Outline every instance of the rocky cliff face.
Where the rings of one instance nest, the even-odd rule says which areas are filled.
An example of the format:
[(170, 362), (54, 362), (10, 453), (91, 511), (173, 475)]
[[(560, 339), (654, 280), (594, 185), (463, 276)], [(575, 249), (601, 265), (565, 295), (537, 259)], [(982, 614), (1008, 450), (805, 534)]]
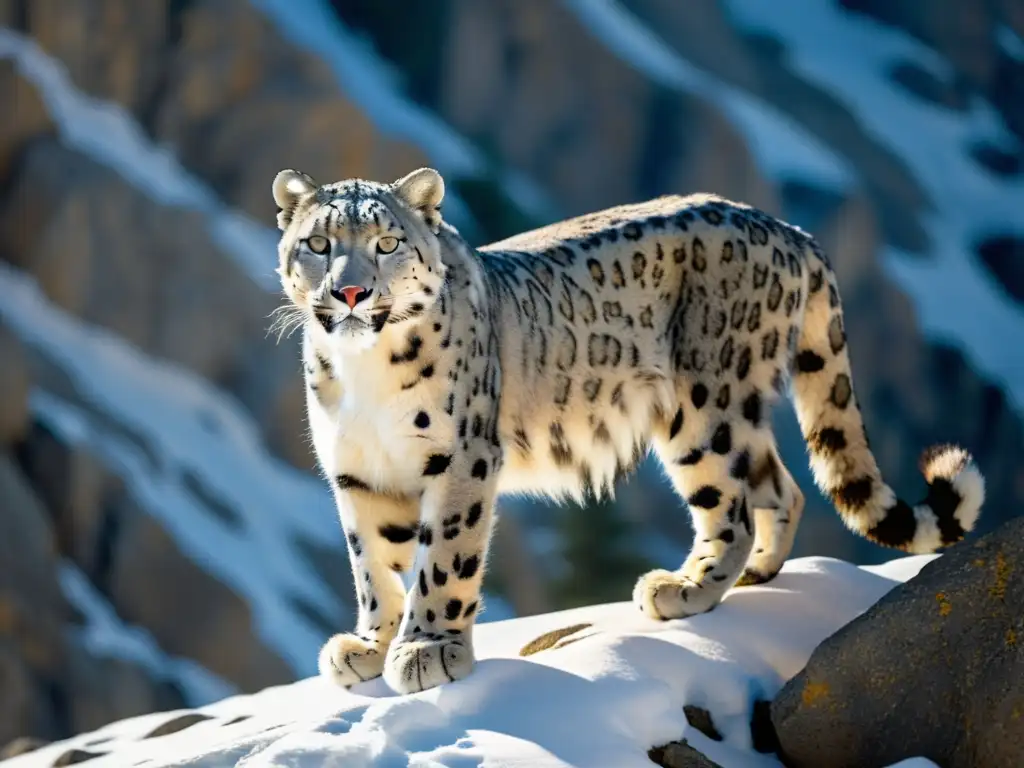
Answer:
[[(314, 484), (294, 338), (278, 341), (267, 333), (276, 296), (270, 180), (281, 167), (306, 168), (323, 178), (394, 178), (423, 163), (440, 166), (452, 186), (450, 213), (477, 244), (566, 215), (671, 191), (709, 190), (745, 200), (815, 232), (833, 257), (843, 289), (858, 390), (877, 457), (891, 484), (912, 494), (917, 486), (916, 451), (933, 441), (958, 441), (974, 452), (989, 482), (983, 530), (1024, 503), (1024, 452), (1019, 390), (955, 337), (931, 332), (922, 305), (885, 258), (894, 248), (925, 268), (943, 253), (942, 205), (916, 165), (865, 118), (859, 106), (789, 54), (784, 40), (751, 22), (742, 2), (635, 0), (617, 5), (512, 0), (312, 3), (326, 14), (305, 30), (284, 23), (271, 2), (240, 0), (6, 0), (0, 7), (0, 102), (14, 106), (0, 126), (0, 261), (37, 282), (47, 310), (78, 320), (87, 334), (113, 334), (153, 369), (188, 373), (256, 425), (250, 440)], [(240, 583), (226, 579), (182, 529), (155, 512), (160, 502), (129, 481), (139, 465), (227, 531), (246, 528), (237, 504), (198, 474), (170, 468), (143, 431), (98, 406), (75, 361), (34, 339), (12, 305), (0, 304), (0, 548), (0, 713), (0, 745), (21, 734), (52, 738), (139, 712), (181, 706), (192, 694), (171, 669), (88, 640), (93, 623), (67, 580), (80, 577), (118, 621), (140, 628), (168, 658), (193, 661), (221, 684), (251, 691), (308, 672), (256, 627), (266, 619)], [(944, 2), (941, 14), (911, 2), (843, 1), (842, 21), (930, 48), (930, 67), (918, 57), (894, 57), (885, 75), (907, 101), (937, 109), (936, 125), (949, 126), (983, 102), (1001, 129), (963, 143), (963, 157), (1020, 203), (1024, 158), (1024, 2)], [(523, 613), (629, 591), (637, 562), (593, 551), (585, 514), (511, 505), (498, 539), (491, 588)], [(632, 556), (656, 560), (687, 546), (686, 515), (648, 467), (611, 508), (640, 542)], [(295, 537), (321, 602), (289, 591), (284, 602), (323, 637), (345, 618), (351, 591), (341, 538)], [(792, 417), (779, 415), (784, 454), (811, 499), (796, 551), (878, 561), (890, 555), (852, 539), (813, 491)], [(989, 287), (1020, 316), (1024, 292), (1019, 225), (992, 215), (977, 223), (970, 259), (985, 268)], [(797, 147), (835, 161), (841, 171), (802, 174), (784, 164)], [(590, 568), (607, 580), (593, 594), (571, 582)], [(382, 101), (363, 87), (371, 76), (391, 89)], [(608, 7), (625, 12), (611, 21), (591, 9)], [(949, 308), (969, 318), (976, 307)]]

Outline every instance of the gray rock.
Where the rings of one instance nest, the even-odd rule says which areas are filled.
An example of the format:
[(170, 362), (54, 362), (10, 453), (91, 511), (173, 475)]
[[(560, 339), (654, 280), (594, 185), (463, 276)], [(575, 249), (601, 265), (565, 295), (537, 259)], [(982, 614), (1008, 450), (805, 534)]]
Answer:
[(1024, 518), (1017, 517), (981, 539), (955, 546), (824, 642), (814, 652), (805, 668), (785, 685), (771, 705), (771, 715), (786, 764), (795, 768), (827, 765), (831, 768), (866, 768), (889, 765), (913, 756), (924, 756), (947, 768), (1000, 768), (1024, 764), (1024, 581)]
[(652, 762), (664, 768), (723, 768), (719, 764), (715, 763), (683, 740), (652, 749), (647, 753)]
[(52, 764), (54, 768), (85, 762), (107, 754), (106, 752), (95, 752), (77, 748), (73, 748), (59, 755)]
[(683, 709), (688, 723), (709, 738), (716, 741), (722, 741), (723, 737), (715, 726), (710, 712), (706, 709), (692, 705), (685, 705)]
[(519, 651), (519, 655), (523, 657), (529, 656), (554, 647), (562, 647), (572, 641), (566, 639), (591, 627), (591, 623), (580, 623), (547, 632), (525, 644)]
[(213, 719), (212, 716), (207, 715), (197, 712), (191, 712), (176, 716), (158, 726), (143, 736), (143, 738), (155, 738), (179, 732), (188, 728), (198, 723)]

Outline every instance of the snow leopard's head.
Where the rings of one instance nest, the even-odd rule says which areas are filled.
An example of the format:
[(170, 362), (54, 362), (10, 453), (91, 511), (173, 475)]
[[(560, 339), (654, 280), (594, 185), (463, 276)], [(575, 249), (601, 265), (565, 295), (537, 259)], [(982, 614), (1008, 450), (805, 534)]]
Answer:
[(273, 197), (280, 210), (276, 218), (280, 231), (278, 272), (286, 296), (315, 332), (326, 334), (329, 346), (342, 354), (372, 347), (386, 326), (415, 321), (436, 301), (444, 281), (445, 269), (440, 257), (439, 231), (441, 224), (440, 206), (444, 195), (444, 181), (437, 171), (423, 167), (388, 185), (356, 178), (318, 186), (309, 175), (293, 170), (280, 171), (273, 183)]

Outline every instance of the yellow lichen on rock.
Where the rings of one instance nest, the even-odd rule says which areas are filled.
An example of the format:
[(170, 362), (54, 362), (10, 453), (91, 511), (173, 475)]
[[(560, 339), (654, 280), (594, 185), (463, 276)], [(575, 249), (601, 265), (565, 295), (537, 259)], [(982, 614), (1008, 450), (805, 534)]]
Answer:
[(1005, 556), (1001, 551), (996, 554), (995, 571), (995, 580), (989, 590), (990, 596), (996, 599), (1003, 600), (1006, 592), (1012, 567), (1007, 561)]
[(802, 695), (802, 702), (804, 706), (812, 706), (820, 699), (827, 698), (829, 694), (829, 687), (827, 683), (822, 682), (820, 683), (808, 683), (804, 688)]

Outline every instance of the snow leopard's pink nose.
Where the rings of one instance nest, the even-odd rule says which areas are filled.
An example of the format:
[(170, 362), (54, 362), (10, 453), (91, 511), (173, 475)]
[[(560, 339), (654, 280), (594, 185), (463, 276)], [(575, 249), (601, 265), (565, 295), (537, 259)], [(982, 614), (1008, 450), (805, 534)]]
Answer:
[(337, 300), (345, 302), (350, 309), (354, 309), (357, 304), (370, 296), (371, 291), (360, 286), (347, 286), (337, 290), (332, 290), (331, 293)]

